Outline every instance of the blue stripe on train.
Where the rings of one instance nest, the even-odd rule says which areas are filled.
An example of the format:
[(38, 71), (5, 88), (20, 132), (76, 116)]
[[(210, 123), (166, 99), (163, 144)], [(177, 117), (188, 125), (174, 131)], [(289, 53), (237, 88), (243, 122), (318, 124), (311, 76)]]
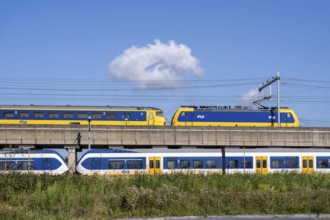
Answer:
[(33, 162), (33, 168), (31, 167), (33, 170), (55, 170), (59, 168), (62, 164), (59, 160), (54, 158), (48, 157), (45, 158), (1, 158), (0, 161), (0, 168), (1, 170), (4, 166), (5, 165), (1, 163), (12, 163), (12, 169), (15, 170), (21, 170), (23, 169), (18, 166), (20, 166), (19, 162), (26, 162), (30, 161)]
[[(92, 112), (93, 113), (99, 112), (103, 114), (101, 118), (92, 118), (93, 122), (95, 120), (102, 121), (100, 120), (117, 121), (146, 121), (147, 117), (146, 115), (146, 111), (92, 111), (80, 110), (82, 111), (74, 110), (7, 110), (3, 109), (5, 110), (0, 110), (0, 119), (4, 119), (4, 113), (12, 112), (15, 116), (12, 118), (8, 118), (7, 120), (13, 119), (16, 120), (87, 120), (87, 117), (82, 118), (78, 118), (78, 113), (83, 112), (87, 112), (88, 116), (92, 116)], [(59, 117), (57, 118), (50, 118), (48, 117), (48, 113), (55, 113), (53, 112), (59, 113)], [(39, 118), (34, 118), (33, 115), (35, 113), (43, 113), (45, 117)], [(73, 118), (65, 118), (63, 117), (63, 113), (73, 113)], [(30, 117), (24, 118), (26, 117), (22, 118), (18, 117), (19, 113), (28, 113)], [(106, 118), (106, 113), (110, 113), (109, 112), (115, 114), (111, 117)]]

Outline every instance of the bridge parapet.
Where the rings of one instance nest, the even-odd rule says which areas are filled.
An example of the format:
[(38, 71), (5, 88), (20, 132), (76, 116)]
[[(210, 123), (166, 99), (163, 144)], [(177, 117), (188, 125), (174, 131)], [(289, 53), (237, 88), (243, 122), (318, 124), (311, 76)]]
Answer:
[[(266, 128), (244, 127), (173, 127), (169, 126), (159, 127), (153, 127), (145, 126), (141, 127), (131, 126), (93, 126), (91, 130), (92, 136), (92, 147), (103, 146), (134, 146), (138, 147), (159, 146), (185, 146), (208, 147), (222, 147), (220, 146), (247, 147), (330, 147), (330, 128)], [(72, 127), (60, 126), (15, 125), (0, 125), (0, 146), (13, 145), (29, 145), (52, 146), (61, 146), (75, 144), (77, 143), (78, 132), (81, 135), (80, 144), (85, 146), (88, 145), (88, 126), (76, 126)]]

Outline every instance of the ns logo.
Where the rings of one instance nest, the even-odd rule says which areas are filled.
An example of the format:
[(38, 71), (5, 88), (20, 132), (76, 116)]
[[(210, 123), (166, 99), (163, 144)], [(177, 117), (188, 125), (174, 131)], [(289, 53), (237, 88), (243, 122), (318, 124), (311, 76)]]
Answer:
[(277, 119), (276, 118), (275, 116), (269, 116), (268, 119), (273, 120)]
[(197, 118), (200, 119), (204, 119), (206, 117), (203, 115), (197, 115)]

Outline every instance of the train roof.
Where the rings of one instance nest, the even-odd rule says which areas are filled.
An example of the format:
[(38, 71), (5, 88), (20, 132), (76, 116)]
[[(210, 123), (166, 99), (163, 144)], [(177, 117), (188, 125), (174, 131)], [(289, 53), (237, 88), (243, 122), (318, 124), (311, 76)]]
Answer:
[(31, 109), (36, 110), (40, 109), (45, 110), (49, 109), (56, 110), (98, 110), (107, 111), (114, 110), (118, 111), (122, 110), (127, 111), (152, 110), (157, 110), (162, 111), (161, 109), (153, 107), (135, 106), (112, 106), (106, 105), (108, 106), (90, 106), (76, 105), (78, 106), (70, 105), (36, 105), (30, 104), (32, 105), (0, 105), (0, 109), (11, 109), (15, 110), (20, 109)]
[[(257, 108), (253, 108), (249, 106), (181, 106), (181, 108), (192, 108), (196, 110), (209, 111), (238, 111), (236, 110), (245, 111), (268, 111), (277, 110), (277, 107), (273, 107)], [(290, 109), (287, 107), (280, 107), (280, 109)]]
[(51, 154), (55, 154), (64, 159), (62, 155), (57, 151), (52, 149), (44, 149), (32, 150), (20, 148), (4, 148), (0, 150), (0, 154), (40, 154), (40, 153), (44, 154), (46, 153)]
[[(93, 153), (107, 153), (122, 154), (127, 153), (146, 154), (151, 153), (155, 154), (160, 153), (160, 154), (165, 153), (207, 153), (222, 154), (222, 148), (196, 148), (190, 147), (192, 148), (180, 148), (176, 149), (166, 148), (137, 148), (126, 150), (128, 149), (90, 149), (92, 150), (85, 149), (82, 153), (82, 157), (86, 154)], [(270, 148), (266, 147), (262, 148), (245, 148), (241, 147), (239, 148), (226, 148), (224, 153), (313, 153), (317, 152), (322, 153), (329, 153), (330, 150), (325, 148)]]

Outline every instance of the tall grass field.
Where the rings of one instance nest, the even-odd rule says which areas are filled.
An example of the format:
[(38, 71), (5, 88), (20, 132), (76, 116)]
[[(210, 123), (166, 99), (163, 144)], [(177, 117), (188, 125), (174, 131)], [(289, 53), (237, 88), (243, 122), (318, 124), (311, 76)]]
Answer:
[(198, 216), (256, 214), (313, 214), (330, 213), (330, 174), (315, 174), (309, 175), (293, 173), (280, 174), (259, 175), (255, 174), (217, 175), (195, 175), (191, 174), (119, 176), (83, 176), (75, 175), (59, 176), (37, 175), (20, 175), (16, 174), (0, 175), (0, 219), (102, 219), (175, 216)]

